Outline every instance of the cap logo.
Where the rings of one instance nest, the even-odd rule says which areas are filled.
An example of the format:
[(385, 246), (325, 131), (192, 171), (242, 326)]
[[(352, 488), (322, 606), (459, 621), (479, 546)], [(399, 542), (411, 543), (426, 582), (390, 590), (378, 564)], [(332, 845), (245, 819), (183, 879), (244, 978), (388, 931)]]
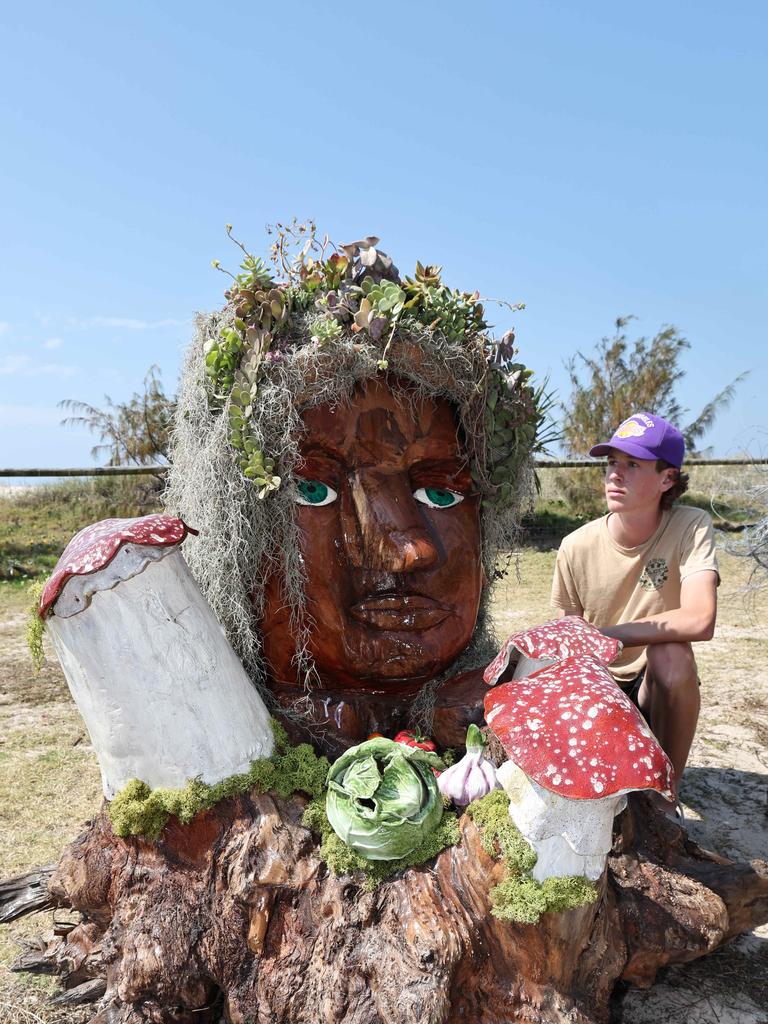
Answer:
[(620, 438), (639, 437), (643, 435), (649, 428), (633, 419), (629, 419), (620, 425), (616, 432), (616, 436)]

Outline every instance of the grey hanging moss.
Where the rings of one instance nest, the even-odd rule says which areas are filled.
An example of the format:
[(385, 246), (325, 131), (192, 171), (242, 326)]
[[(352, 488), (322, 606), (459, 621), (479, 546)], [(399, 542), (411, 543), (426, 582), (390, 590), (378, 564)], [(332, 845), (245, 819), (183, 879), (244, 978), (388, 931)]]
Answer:
[[(305, 614), (304, 579), (295, 514), (294, 471), (298, 461), (303, 411), (317, 405), (349, 402), (357, 386), (381, 373), (382, 367), (405, 384), (401, 401), (445, 398), (455, 407), (462, 443), (472, 463), (474, 483), (482, 495), (481, 520), (484, 566), (489, 580), (495, 579), (498, 555), (514, 549), (521, 510), (533, 494), (532, 450), (541, 413), (527, 379), (531, 372), (510, 361), (511, 343), (497, 344), (487, 335), (477, 295), (450, 291), (440, 283), (439, 268), (417, 266), (417, 277), (390, 287), (385, 282), (401, 280), (391, 260), (365, 240), (325, 260), (309, 261), (303, 249), (281, 292), (281, 303), (268, 303), (270, 293), (235, 282), (224, 310), (197, 317), (196, 332), (182, 371), (171, 450), (172, 461), (164, 503), (200, 533), (185, 544), (185, 555), (194, 575), (255, 683), (269, 700), (261, 639), (256, 624), (264, 608), (264, 578), (274, 570), (281, 576), (298, 643), (296, 661), (307, 689), (311, 688), (314, 667), (306, 649), (309, 629)], [(496, 646), (486, 627), (487, 587), (474, 642), (461, 656), (461, 667), (480, 664)], [(240, 369), (221, 368), (221, 338), (233, 352), (232, 331), (241, 334)], [(244, 476), (244, 466), (258, 464), (259, 483)], [(430, 700), (425, 693), (421, 722), (428, 721)], [(385, 331), (370, 330), (371, 324), (388, 317)], [(269, 288), (261, 275), (258, 288)]]

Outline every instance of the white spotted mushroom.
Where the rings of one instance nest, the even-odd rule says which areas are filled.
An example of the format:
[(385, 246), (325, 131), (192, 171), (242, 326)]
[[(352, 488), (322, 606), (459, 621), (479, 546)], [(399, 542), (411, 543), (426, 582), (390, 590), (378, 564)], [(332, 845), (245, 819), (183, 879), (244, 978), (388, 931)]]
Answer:
[(247, 770), (252, 760), (270, 755), (274, 743), (268, 712), (189, 571), (179, 547), (191, 530), (179, 519), (162, 514), (130, 519), (109, 519), (83, 529), (67, 546), (43, 591), (39, 607), (75, 701), (86, 724), (99, 761), (105, 796), (110, 800), (129, 780), (137, 778), (152, 786), (182, 787), (192, 777), (211, 784)]
[(605, 636), (594, 626), (577, 616), (564, 616), (524, 631), (518, 632), (508, 637), (497, 655), (484, 671), (484, 681), (490, 685), (495, 685), (504, 673), (512, 659), (516, 659), (513, 679), (525, 677), (545, 666), (575, 655), (588, 655), (607, 665), (613, 662), (623, 648), (621, 642)]
[(582, 875), (594, 881), (601, 876), (611, 846), (613, 817), (625, 807), (627, 793), (638, 790), (654, 790), (672, 800), (673, 767), (640, 714), (600, 662), (588, 654), (576, 654), (523, 678), (491, 689), (485, 700), (485, 717), (490, 728), (499, 739), (510, 759), (497, 770), (497, 777), (510, 798), (509, 811), (513, 821), (538, 854), (532, 877), (540, 881), (552, 876)]

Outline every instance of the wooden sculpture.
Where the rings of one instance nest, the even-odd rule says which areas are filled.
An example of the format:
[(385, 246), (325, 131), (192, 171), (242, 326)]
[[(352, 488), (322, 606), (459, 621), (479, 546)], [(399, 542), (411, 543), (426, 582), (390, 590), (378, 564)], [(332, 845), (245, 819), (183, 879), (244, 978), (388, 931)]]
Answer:
[[(484, 681), (478, 623), (490, 574), (484, 534), (492, 495), (511, 508), (514, 489), (504, 473), (524, 474), (536, 413), (519, 371), (500, 361), (513, 408), (525, 410), (511, 427), (511, 403), (495, 421), (500, 373), (483, 354), (476, 296), (445, 294), (437, 268), (421, 267), (403, 288), (390, 261), (367, 239), (307, 267), (294, 286), (308, 289), (313, 274), (324, 280), (320, 319), (309, 313), (302, 344), (290, 351), (279, 339), (290, 293), (259, 278), (233, 289), (231, 320), (207, 326), (187, 374), (199, 392), (201, 365), (219, 375), (207, 406), (180, 403), (180, 436), (198, 429), (198, 464), (177, 455), (171, 502), (198, 466), (202, 449), (228, 416), (228, 438), (264, 507), (278, 490), (293, 500), (272, 521), (278, 555), (263, 546), (243, 589), (253, 605), (248, 637), (223, 598), (237, 562), (222, 560), (220, 589), (205, 573), (206, 531), (179, 547), (185, 526), (200, 527), (180, 499), (151, 529), (135, 522), (99, 532), (100, 559), (65, 556), (42, 605), (71, 685), (89, 725), (111, 802), (52, 867), (3, 884), (0, 897), (5, 920), (52, 906), (76, 911), (77, 922), (29, 948), (17, 962), (20, 969), (58, 972), (70, 1002), (98, 1001), (92, 1024), (541, 1024), (608, 1022), (610, 1001), (618, 980), (649, 986), (661, 966), (693, 960), (768, 918), (768, 864), (735, 865), (700, 849), (641, 792), (632, 794), (615, 821), (608, 855), (602, 845), (568, 868), (580, 876), (564, 880), (530, 873), (536, 855), (513, 828), (506, 796), (471, 729), (466, 772), (478, 770), (470, 800), (488, 784), (487, 802), (466, 810), (456, 789), (468, 780), (463, 768), (445, 781), (457, 809), (456, 823), (444, 813), (442, 851), (385, 876), (329, 867), (328, 844), (343, 840), (319, 827), (316, 771), (353, 746), (328, 783), (366, 815), (397, 790), (392, 765), (408, 776), (409, 801), (430, 800), (430, 814), (402, 814), (410, 827), (440, 818), (436, 754), (385, 739), (414, 724), (414, 707), (428, 715), (437, 752), (462, 745), (469, 726), (482, 726), (497, 767), (510, 756), (547, 787), (521, 746), (510, 701), (499, 707), (512, 682), (515, 643), (507, 646)], [(516, 651), (546, 660), (551, 679), (599, 677), (599, 686), (610, 686), (609, 651), (567, 657), (569, 651), (529, 647), (518, 637)], [(628, 789), (664, 789), (665, 759), (648, 733), (638, 734), (659, 777), (648, 786), (629, 765), (622, 775), (601, 764), (599, 780), (614, 780), (608, 826)], [(140, 651), (147, 706), (131, 711), (139, 695), (118, 654), (153, 637), (163, 699), (154, 701), (151, 665)], [(259, 446), (277, 437), (264, 408), (288, 419), (297, 408), (296, 447), (281, 463), (268, 463)], [(270, 792), (256, 781), (277, 778), (270, 765), (314, 758), (312, 782), (296, 783), (293, 795)], [(497, 896), (514, 867), (507, 856), (511, 828), (528, 866), (520, 868), (516, 909), (503, 912)], [(453, 377), (444, 387), (431, 369), (429, 344), (442, 345)], [(154, 828), (132, 835), (129, 816), (156, 801)], [(265, 701), (293, 741), (310, 747), (288, 748), (266, 728)], [(450, 335), (449, 299), (471, 313), (462, 334)], [(281, 373), (295, 404), (278, 406), (268, 363)], [(97, 660), (80, 648), (75, 634), (88, 617), (88, 635), (100, 639)], [(350, 373), (329, 399), (321, 373)], [(194, 510), (214, 501), (214, 470)], [(408, 318), (406, 302), (432, 333), (422, 337)], [(224, 623), (228, 639), (203, 611), (208, 599)], [(526, 679), (523, 714), (531, 718), (531, 678)], [(229, 342), (239, 371), (218, 359)], [(236, 653), (260, 691), (246, 689)], [(173, 673), (179, 677), (178, 702), (168, 699)], [(202, 594), (188, 577), (182, 554), (201, 582)], [(161, 616), (167, 660), (154, 631)], [(298, 567), (302, 576), (302, 602), (291, 574)], [(352, 766), (358, 743), (374, 742)], [(494, 826), (487, 807), (502, 808)], [(246, 340), (238, 350), (227, 330)]]

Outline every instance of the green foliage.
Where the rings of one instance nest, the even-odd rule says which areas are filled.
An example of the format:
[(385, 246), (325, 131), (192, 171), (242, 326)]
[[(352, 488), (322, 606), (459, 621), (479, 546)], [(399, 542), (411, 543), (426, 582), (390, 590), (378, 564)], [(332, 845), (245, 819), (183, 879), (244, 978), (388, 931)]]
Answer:
[(356, 853), (339, 838), (333, 830), (326, 813), (326, 800), (324, 796), (315, 799), (307, 806), (303, 821), (306, 827), (321, 836), (320, 856), (334, 874), (340, 876), (360, 873), (364, 876), (363, 887), (370, 892), (379, 884), (396, 873), (424, 863), (434, 858), (444, 849), (460, 842), (460, 832), (456, 815), (451, 812), (444, 812), (439, 825), (423, 838), (422, 842), (406, 856), (396, 860), (370, 861)]
[(39, 601), (46, 581), (37, 581), (30, 584), (29, 591), (30, 603), (28, 613), (26, 631), (26, 640), (35, 672), (39, 672), (45, 660), (43, 648), (43, 638), (45, 627), (44, 621), (38, 613)]
[(532, 878), (530, 873), (536, 861), (535, 853), (511, 820), (509, 813), (509, 797), (501, 790), (497, 790), (468, 806), (467, 813), (478, 827), (483, 848), (492, 856), (503, 858), (507, 871), (506, 877), (490, 893), (494, 915), (504, 920), (535, 924), (544, 912), (558, 912), (591, 903), (598, 897), (595, 886), (582, 877), (551, 878), (540, 884)]
[(241, 273), (236, 276), (236, 280), (241, 289), (257, 289), (269, 287), (272, 282), (271, 271), (264, 261), (260, 258), (247, 254), (241, 265)]
[[(240, 453), (240, 467), (244, 475), (258, 487), (258, 497), (263, 498), (281, 485), (280, 477), (274, 474), (274, 460), (264, 455), (253, 434), (251, 427), (253, 404), (257, 399), (261, 368), (272, 341), (272, 335), (264, 326), (248, 327), (242, 319), (235, 318), (235, 327), (223, 327), (217, 339), (210, 339), (205, 346), (206, 370), (212, 382), (214, 400), (224, 406), (229, 391), (228, 413), (231, 446)], [(258, 319), (261, 324), (279, 310), (281, 315), (285, 308), (282, 297), (276, 291), (277, 299), (263, 298), (269, 309), (264, 312), (264, 302), (259, 305)]]
[(486, 345), (489, 368), (484, 415), (484, 425), (486, 437), (484, 466), (474, 463), (472, 469), (474, 481), (479, 485), (485, 481), (492, 495), (484, 500), (500, 508), (514, 507), (517, 500), (517, 484), (521, 468), (529, 455), (547, 452), (548, 446), (558, 440), (559, 433), (545, 426), (555, 400), (546, 390), (546, 383), (534, 389), (531, 383), (532, 371), (515, 360), (514, 333), (509, 331), (498, 343), (492, 342)]
[(50, 573), (66, 545), (83, 525), (111, 517), (128, 518), (159, 511), (159, 494), (157, 478), (152, 474), (123, 476), (103, 476), (87, 479), (70, 478), (54, 483), (42, 484), (0, 500), (0, 583), (13, 583), (24, 588), (31, 578)]
[(557, 549), (565, 536), (582, 526), (587, 521), (585, 517), (573, 514), (568, 506), (561, 498), (545, 501), (539, 500), (531, 513), (523, 517), (522, 524), (523, 536), (525, 545), (543, 550)]
[(105, 408), (101, 409), (88, 403), (69, 399), (59, 402), (59, 407), (77, 413), (62, 420), (63, 425), (83, 427), (100, 436), (100, 442), (91, 451), (92, 456), (100, 462), (106, 455), (107, 465), (116, 466), (132, 464), (141, 465), (167, 462), (171, 427), (176, 405), (175, 397), (166, 395), (161, 384), (159, 367), (152, 366), (145, 377), (143, 394), (136, 393), (125, 403), (114, 403), (109, 396), (105, 396)]
[[(624, 329), (633, 317), (616, 319), (616, 329), (613, 338), (603, 337), (593, 356), (578, 355), (567, 364), (572, 390), (568, 407), (564, 406), (563, 440), (568, 454), (584, 455), (592, 445), (609, 438), (620, 423), (635, 411), (653, 412), (678, 425), (685, 437), (687, 449), (694, 451), (697, 442), (714, 421), (716, 414), (733, 399), (736, 386), (745, 378), (743, 373), (710, 400), (699, 415), (686, 426), (681, 425), (687, 411), (682, 408), (675, 394), (676, 386), (686, 373), (679, 361), (691, 344), (672, 326), (665, 326), (651, 340), (641, 337), (630, 343)], [(583, 382), (580, 373), (586, 369), (586, 378)]]
[(528, 876), (513, 876), (505, 879), (491, 891), (491, 897), (494, 916), (507, 921), (536, 924), (543, 913), (563, 911), (592, 903), (597, 899), (597, 890), (587, 879), (579, 877), (549, 878), (540, 884)]
[(341, 326), (337, 320), (330, 316), (326, 316), (318, 320), (314, 326), (311, 340), (319, 345), (322, 345), (340, 336), (342, 332)]
[(564, 497), (566, 506), (584, 522), (606, 514), (606, 505), (603, 486), (604, 470), (603, 465), (594, 465), (581, 468), (571, 468), (557, 472), (556, 479), (558, 490)]
[(457, 341), (486, 330), (488, 326), (484, 319), (484, 307), (479, 301), (478, 293), (471, 294), (454, 289), (449, 289), (443, 284), (427, 288), (420, 306), (412, 307), (412, 312), (416, 312), (420, 321), (437, 330), (450, 340)]
[[(571, 397), (567, 406), (563, 405), (563, 442), (567, 454), (578, 457), (586, 455), (593, 445), (610, 438), (620, 423), (634, 412), (647, 411), (663, 417), (678, 426), (684, 436), (688, 455), (696, 455), (696, 445), (713, 423), (718, 413), (732, 401), (736, 388), (747, 374), (741, 374), (712, 398), (693, 421), (684, 426), (687, 410), (681, 406), (675, 392), (685, 373), (679, 362), (690, 344), (673, 325), (664, 327), (651, 339), (640, 337), (630, 343), (625, 330), (633, 316), (617, 318), (613, 338), (604, 337), (597, 345), (593, 356), (580, 354), (567, 363), (571, 386)], [(601, 514), (604, 510), (601, 476), (593, 472), (576, 470), (558, 478), (564, 494), (574, 512), (590, 516)]]
[(370, 303), (375, 315), (394, 319), (398, 317), (403, 310), (406, 297), (406, 293), (393, 281), (385, 280), (375, 283), (372, 278), (365, 278), (362, 285), (363, 293)]
[[(433, 337), (442, 344), (479, 346), (489, 360), (486, 454), (475, 467), (475, 482), (502, 508), (516, 507), (519, 471), (537, 442), (551, 399), (530, 385), (530, 373), (521, 363), (511, 363), (512, 349), (498, 361), (499, 346), (484, 334), (488, 328), (479, 294), (450, 289), (441, 280), (439, 267), (417, 263), (414, 277), (401, 280), (391, 258), (377, 248), (378, 238), (371, 237), (348, 244), (326, 257), (329, 239), (318, 240), (313, 221), (275, 226), (271, 260), (287, 280), (276, 286), (266, 276), (264, 268), (231, 233), (230, 224), (226, 231), (247, 256), (243, 266), (251, 276), (229, 274), (234, 283), (226, 293), (235, 317), (204, 345), (211, 407), (223, 409), (229, 397), (230, 442), (241, 455), (241, 469), (259, 487), (259, 498), (278, 488), (281, 482), (251, 433), (249, 423), (258, 395), (259, 382), (269, 369), (269, 357), (281, 360), (287, 348), (306, 344), (306, 337), (291, 335), (288, 329), (292, 316), (314, 308), (324, 315), (311, 322), (309, 339), (320, 348), (341, 337), (346, 329), (353, 335), (363, 332), (381, 351), (375, 365), (382, 371), (389, 368), (388, 352), (396, 334)], [(275, 338), (282, 332), (286, 336), (275, 351)], [(544, 441), (539, 439), (537, 450), (543, 450)]]
[(519, 874), (530, 872), (536, 861), (536, 854), (515, 826), (509, 814), (509, 798), (503, 790), (495, 790), (485, 797), (470, 804), (466, 812), (474, 821), (480, 833), (481, 843), (486, 852), (493, 856), (501, 855), (512, 870)]
[(133, 779), (115, 796), (108, 809), (114, 832), (119, 836), (140, 835), (150, 839), (157, 839), (171, 816), (175, 816), (184, 824), (189, 823), (196, 814), (229, 797), (253, 790), (260, 792), (272, 791), (285, 799), (295, 792), (303, 792), (314, 798), (323, 793), (329, 768), (327, 758), (317, 756), (310, 744), (290, 745), (283, 726), (274, 720), (272, 724), (276, 747), (271, 758), (253, 761), (247, 773), (232, 776), (211, 786), (198, 779), (190, 780), (183, 789), (158, 788), (153, 790), (141, 780)]
[(217, 338), (208, 340), (205, 346), (205, 354), (206, 372), (211, 381), (212, 389), (212, 398), (216, 403), (223, 404), (228, 393), (234, 385), (235, 375), (239, 362), (239, 357), (243, 347), (243, 340), (239, 332), (231, 327), (224, 327)]

